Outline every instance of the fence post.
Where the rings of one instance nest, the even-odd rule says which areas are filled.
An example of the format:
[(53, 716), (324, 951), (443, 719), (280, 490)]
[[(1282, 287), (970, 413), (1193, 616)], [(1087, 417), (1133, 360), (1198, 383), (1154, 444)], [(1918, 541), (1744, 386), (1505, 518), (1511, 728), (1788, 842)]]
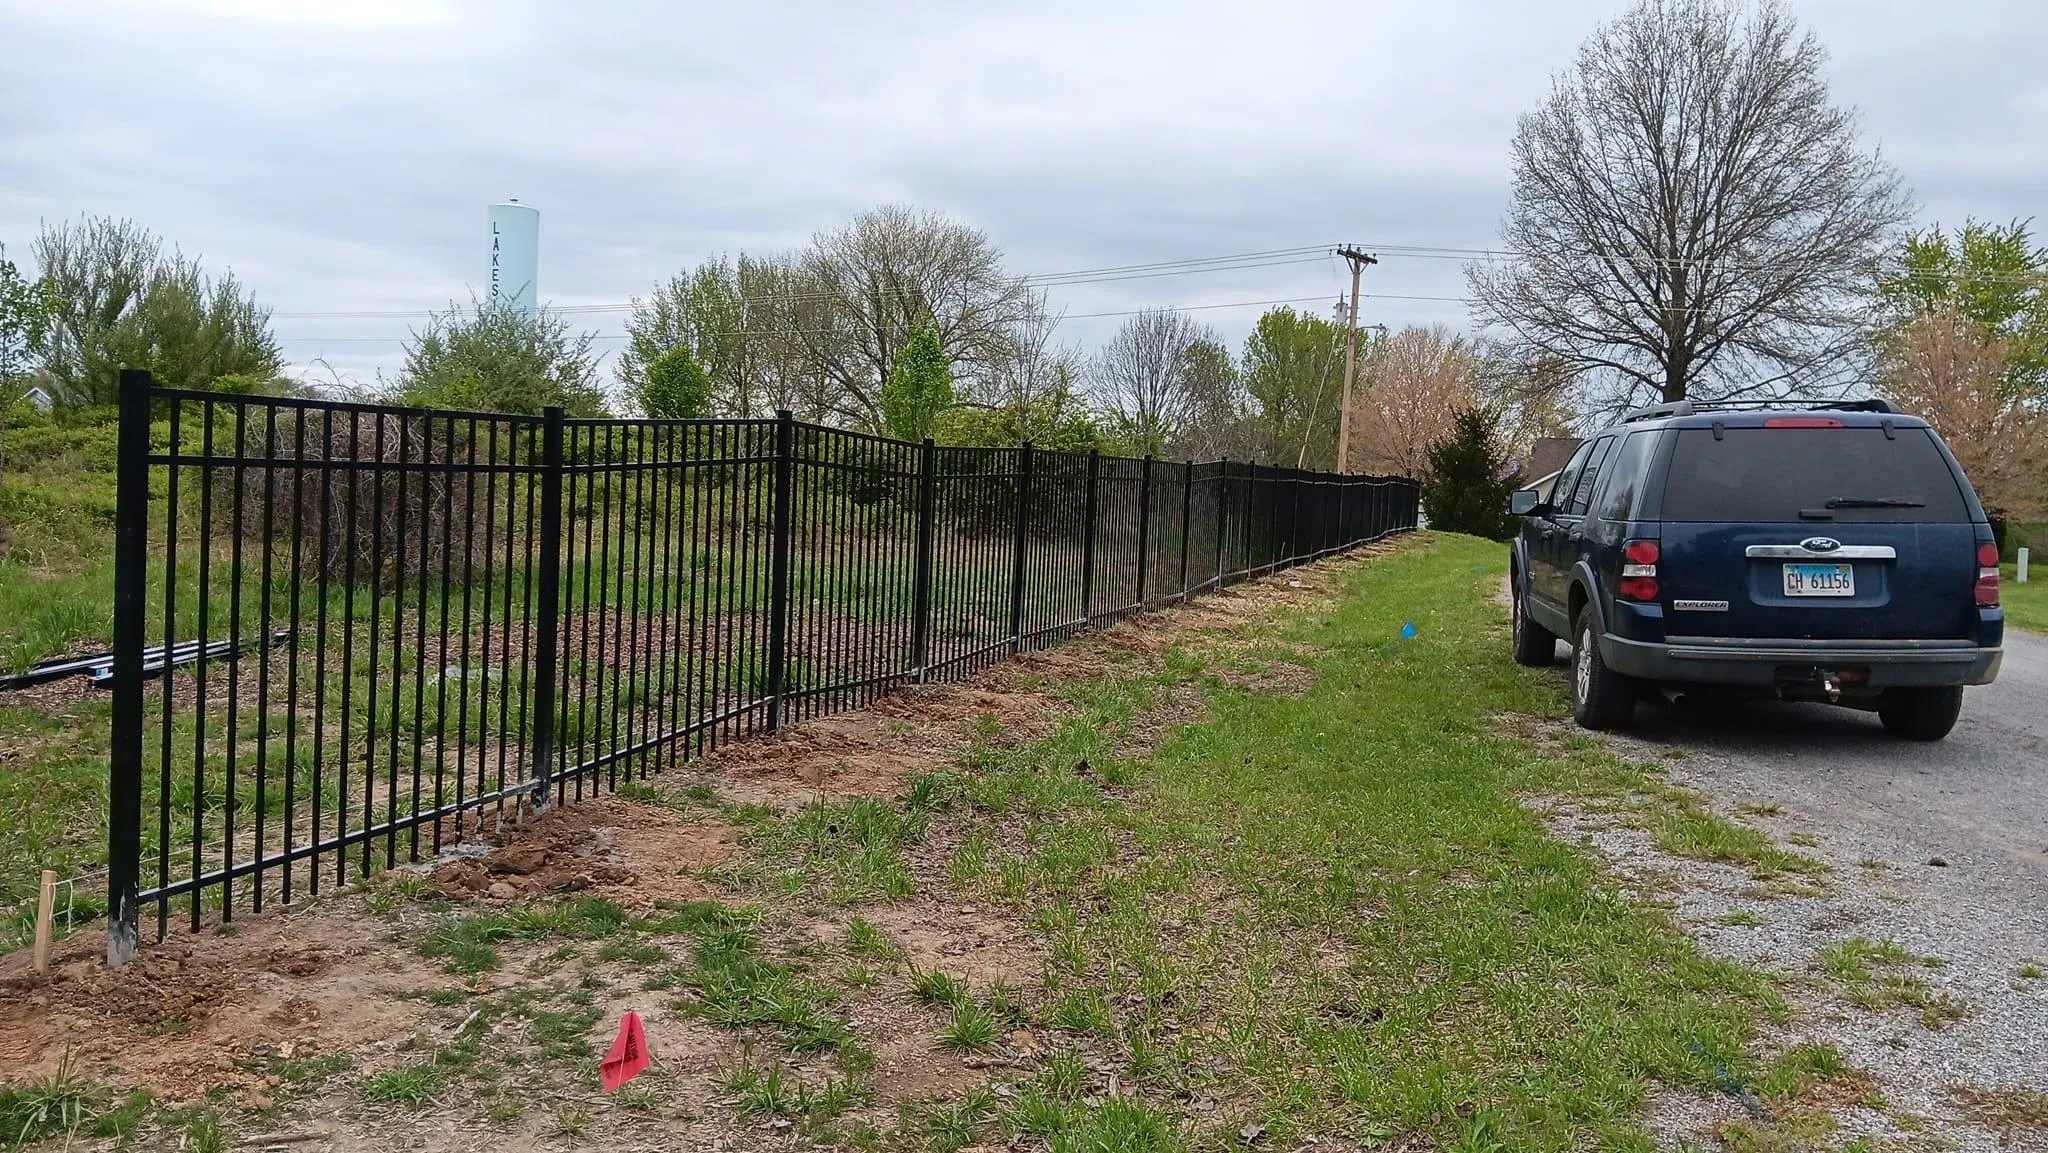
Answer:
[(1303, 476), (1301, 470), (1297, 468), (1291, 474), (1288, 488), (1289, 514), (1289, 537), (1286, 561), (1287, 567), (1294, 567), (1305, 559), (1302, 518), (1304, 486), (1308, 483)]
[(786, 674), (786, 644), (789, 609), (789, 568), (792, 530), (791, 515), (793, 481), (794, 421), (789, 409), (777, 413), (773, 494), (768, 690), (766, 728), (771, 732), (778, 731), (781, 725)]
[(1020, 444), (1018, 492), (1015, 528), (1010, 615), (1011, 650), (1013, 654), (1021, 650), (1023, 635), (1023, 616), (1029, 519), (1029, 504), (1032, 486), (1034, 453), (1029, 440)]
[(555, 691), (558, 678), (561, 544), (563, 534), (564, 410), (556, 406), (544, 407), (540, 505), (537, 641), (532, 743), (533, 804), (536, 811), (545, 809), (549, 801), (557, 724)]
[(110, 741), (107, 962), (116, 967), (134, 959), (138, 950), (138, 910), (143, 699), (142, 681), (147, 573), (147, 529), (151, 374), (145, 370), (121, 369), (118, 376), (117, 499), (114, 547), (113, 670)]
[(1092, 600), (1095, 578), (1095, 556), (1097, 536), (1098, 495), (1101, 455), (1099, 449), (1091, 448), (1088, 454), (1088, 468), (1084, 512), (1083, 566), (1081, 600), (1081, 623), (1088, 626), (1093, 624)]
[(1138, 539), (1136, 589), (1136, 608), (1142, 611), (1147, 603), (1147, 580), (1149, 564), (1150, 521), (1153, 463), (1154, 459), (1152, 453), (1147, 453), (1142, 462)]
[(1256, 576), (1256, 566), (1254, 558), (1254, 524), (1257, 514), (1259, 491), (1258, 481), (1259, 465), (1254, 461), (1249, 464), (1246, 487), (1247, 497), (1243, 530), (1244, 547), (1243, 552), (1245, 564), (1243, 575), (1246, 580)]
[(928, 678), (930, 620), (932, 609), (933, 558), (935, 527), (935, 485), (936, 459), (935, 442), (925, 437), (920, 448), (919, 483), (917, 502), (917, 530), (913, 597), (912, 654), (918, 684), (926, 683)]
[(1185, 461), (1183, 492), (1181, 557), (1180, 555), (1180, 598), (1183, 602), (1188, 598), (1189, 554), (1191, 527), (1189, 520), (1192, 508), (1193, 460)]
[(1216, 512), (1215, 544), (1216, 560), (1216, 571), (1215, 584), (1218, 591), (1225, 587), (1225, 512), (1228, 500), (1229, 463), (1226, 457), (1218, 466), (1215, 504)]

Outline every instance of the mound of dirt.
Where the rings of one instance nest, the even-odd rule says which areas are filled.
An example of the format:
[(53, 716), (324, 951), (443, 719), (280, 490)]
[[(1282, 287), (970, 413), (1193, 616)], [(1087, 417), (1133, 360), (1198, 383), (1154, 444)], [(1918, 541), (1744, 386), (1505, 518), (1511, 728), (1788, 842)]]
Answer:
[(539, 819), (517, 828), (502, 825), (491, 837), (494, 846), (487, 856), (455, 859), (437, 866), (431, 875), (437, 887), (451, 898), (506, 900), (567, 893), (602, 895), (630, 908), (646, 909), (663, 900), (695, 900), (706, 894), (690, 873), (729, 859), (738, 848), (739, 829), (719, 819), (685, 814), (660, 805), (609, 797), (553, 807)]

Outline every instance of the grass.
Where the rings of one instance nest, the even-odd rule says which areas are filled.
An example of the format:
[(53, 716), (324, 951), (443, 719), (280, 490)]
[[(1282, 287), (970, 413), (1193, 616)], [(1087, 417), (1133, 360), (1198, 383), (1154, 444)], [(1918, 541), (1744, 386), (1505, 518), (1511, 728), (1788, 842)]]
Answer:
[(2029, 583), (2018, 584), (2016, 565), (2005, 565), (2002, 570), (2000, 597), (2008, 625), (2039, 634), (2048, 634), (2048, 557), (2036, 557), (2030, 563)]
[(434, 1063), (423, 1063), (390, 1071), (364, 1080), (359, 1087), (362, 1094), (370, 1100), (418, 1108), (430, 1101), (438, 1090), (445, 1075), (444, 1070)]
[(952, 1005), (952, 1020), (940, 1035), (941, 1043), (951, 1049), (973, 1051), (988, 1048), (1001, 1036), (1002, 1024), (995, 1013), (972, 998), (966, 998)]
[(510, 912), (476, 911), (438, 921), (418, 939), (415, 949), (423, 956), (441, 961), (445, 971), (469, 975), (495, 970), (500, 965), (497, 943), (517, 939), (532, 940), (545, 938), (594, 939), (615, 934), (629, 926), (629, 916), (622, 907), (605, 898), (581, 898), (546, 904), (520, 906)]
[(766, 867), (755, 887), (776, 896), (799, 896), (812, 903), (846, 905), (871, 900), (899, 900), (912, 895), (916, 888), (903, 851), (925, 839), (931, 798), (914, 793), (904, 806), (864, 796), (835, 801), (815, 801), (805, 806), (792, 821), (771, 810), (757, 809), (738, 814), (752, 823), (746, 839)]
[(101, 1114), (109, 1095), (105, 1087), (79, 1074), (74, 1053), (67, 1052), (56, 1073), (18, 1087), (0, 1086), (0, 1147), (15, 1148), (53, 1137), (87, 1131)]
[[(1342, 599), (1281, 632), (1317, 652), (1314, 685), (1299, 699), (1257, 694), (1207, 676), (1204, 659), (1177, 653), (1157, 677), (1112, 676), (1061, 685), (1079, 713), (1050, 738), (1019, 749), (985, 749), (926, 799), (928, 819), (959, 823), (965, 849), (937, 867), (977, 899), (1008, 902), (1048, 945), (1040, 1023), (1099, 1050), (1135, 1096), (1103, 1099), (1074, 1062), (1049, 1060), (1043, 1083), (983, 1112), (963, 1098), (926, 1113), (927, 1141), (943, 1149), (1033, 1132), (1054, 1150), (1239, 1145), (1242, 1125), (1276, 1148), (1322, 1133), (1414, 1134), (1443, 1148), (1646, 1148), (1640, 1117), (1651, 1082), (1714, 1089), (1723, 1071), (1753, 1082), (1765, 1071), (1754, 1049), (1757, 1019), (1785, 1012), (1766, 980), (1702, 954), (1659, 910), (1619, 897), (1598, 861), (1556, 840), (1521, 800), (1555, 795), (1638, 822), (1672, 852), (1741, 865), (1764, 877), (1819, 878), (1819, 865), (1715, 814), (1651, 766), (1623, 764), (1590, 740), (1547, 750), (1503, 730), (1502, 714), (1563, 717), (1559, 683), (1508, 662), (1503, 618), (1486, 594), (1499, 582), (1505, 554), (1497, 545), (1444, 536), (1345, 573)], [(1206, 690), (1210, 719), (1176, 731), (1149, 757), (1118, 755), (1136, 717), (1176, 683)], [(953, 1012), (948, 1041), (985, 1036), (995, 997), (975, 998), (944, 973), (913, 973), (913, 992)], [(1214, 1118), (1169, 1103), (1204, 1096), (1243, 1103), (1248, 1113)], [(803, 891), (829, 891), (832, 854)]]
[(1890, 940), (1878, 941), (1858, 937), (1823, 948), (1818, 956), (1821, 969), (1841, 986), (1848, 1001), (1864, 1009), (1881, 1010), (1902, 1006), (1915, 1010), (1926, 1027), (1936, 1029), (1968, 1015), (1968, 1006), (1950, 995), (1935, 991), (1924, 981), (1910, 972), (1914, 969), (1935, 969), (1943, 966), (1941, 959), (1914, 955)]
[(965, 981), (935, 969), (926, 971), (913, 970), (911, 981), (911, 992), (920, 1000), (939, 1007), (954, 1008), (968, 1001), (970, 997)]
[(671, 972), (663, 982), (688, 991), (679, 1008), (727, 1029), (764, 1029), (792, 1052), (831, 1052), (850, 1070), (866, 1069), (873, 1057), (857, 1041), (837, 1006), (841, 992), (835, 984), (811, 977), (794, 964), (778, 961), (764, 954), (757, 914), (706, 900), (682, 907), (668, 922), (695, 937), (691, 962)]

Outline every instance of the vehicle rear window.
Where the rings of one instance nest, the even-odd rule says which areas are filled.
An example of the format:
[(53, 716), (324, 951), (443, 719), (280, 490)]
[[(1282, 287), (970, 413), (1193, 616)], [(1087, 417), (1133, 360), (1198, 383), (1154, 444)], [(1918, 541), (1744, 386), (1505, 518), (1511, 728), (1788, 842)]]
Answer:
[[(1966, 502), (1938, 446), (1925, 429), (1898, 429), (1893, 440), (1880, 428), (1728, 429), (1718, 441), (1710, 428), (1679, 431), (1664, 493), (1663, 516), (1668, 521), (1855, 523), (1888, 522), (1969, 522), (1970, 516)], [(1891, 507), (1854, 502), (1911, 502)]]

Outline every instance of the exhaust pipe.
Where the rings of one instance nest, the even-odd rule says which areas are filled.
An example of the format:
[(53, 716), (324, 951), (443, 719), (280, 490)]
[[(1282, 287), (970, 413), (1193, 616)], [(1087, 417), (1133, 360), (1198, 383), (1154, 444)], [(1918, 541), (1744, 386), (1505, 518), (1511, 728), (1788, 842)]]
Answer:
[(1661, 694), (1666, 701), (1673, 705), (1683, 705), (1689, 698), (1689, 693), (1685, 688), (1671, 685), (1659, 685)]

